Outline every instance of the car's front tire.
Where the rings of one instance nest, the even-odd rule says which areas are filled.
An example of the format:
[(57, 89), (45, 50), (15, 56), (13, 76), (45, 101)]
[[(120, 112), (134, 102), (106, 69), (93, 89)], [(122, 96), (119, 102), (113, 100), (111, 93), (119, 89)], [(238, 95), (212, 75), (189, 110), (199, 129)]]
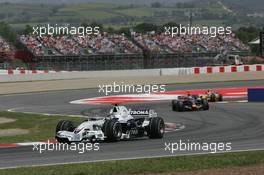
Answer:
[(56, 127), (56, 133), (60, 131), (66, 131), (73, 132), (75, 128), (74, 129), (74, 125), (73, 122), (65, 120), (63, 120), (59, 122), (58, 123)]
[(60, 121), (59, 121), (56, 127), (56, 138), (59, 143), (69, 143), (69, 140), (67, 138), (63, 138), (57, 137), (57, 133), (60, 131), (66, 131), (73, 132), (75, 128), (73, 122), (64, 120)]

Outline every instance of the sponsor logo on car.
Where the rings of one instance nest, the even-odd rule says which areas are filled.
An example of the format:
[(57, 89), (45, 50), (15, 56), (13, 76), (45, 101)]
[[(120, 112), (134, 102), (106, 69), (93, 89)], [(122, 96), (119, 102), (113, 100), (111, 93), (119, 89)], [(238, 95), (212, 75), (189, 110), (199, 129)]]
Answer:
[(149, 115), (149, 111), (151, 110), (131, 110), (130, 113), (132, 115)]

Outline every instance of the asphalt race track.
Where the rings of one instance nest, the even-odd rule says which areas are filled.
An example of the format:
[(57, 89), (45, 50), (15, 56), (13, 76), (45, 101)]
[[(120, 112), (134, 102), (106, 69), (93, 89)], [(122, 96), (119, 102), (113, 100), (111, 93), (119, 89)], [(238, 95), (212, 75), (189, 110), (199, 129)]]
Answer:
[[(181, 140), (187, 142), (200, 142), (212, 143), (217, 142), (232, 143), (232, 151), (264, 149), (264, 103), (233, 103), (219, 104), (217, 103), (211, 104), (209, 111), (188, 112), (172, 112), (170, 102), (161, 102), (163, 103), (141, 104), (132, 104), (126, 105), (132, 108), (151, 108), (156, 110), (160, 116), (164, 118), (166, 122), (171, 122), (183, 124), (186, 127), (182, 130), (166, 133), (163, 140), (151, 140), (147, 138), (130, 141), (124, 141), (116, 143), (100, 143), (100, 151), (91, 151), (80, 154), (76, 152), (68, 151), (47, 151), (41, 154), (32, 150), (33, 146), (12, 148), (0, 148), (0, 168), (28, 166), (82, 162), (123, 159), (164, 156), (170, 156), (203, 153), (208, 153), (201, 151), (177, 151), (172, 153), (165, 149), (165, 143), (177, 143)], [(70, 101), (79, 99), (99, 96), (96, 89), (89, 89), (85, 90), (73, 90), (14, 95), (0, 96), (0, 110), (9, 110), (21, 112), (49, 113), (78, 115), (82, 112), (89, 112), (90, 109), (97, 109), (102, 110), (110, 106), (101, 105), (77, 105), (69, 104)], [(238, 87), (259, 86), (264, 85), (264, 81), (243, 81), (239, 82), (227, 82), (173, 85), (167, 86), (167, 91), (185, 89), (200, 89), (230, 87)]]

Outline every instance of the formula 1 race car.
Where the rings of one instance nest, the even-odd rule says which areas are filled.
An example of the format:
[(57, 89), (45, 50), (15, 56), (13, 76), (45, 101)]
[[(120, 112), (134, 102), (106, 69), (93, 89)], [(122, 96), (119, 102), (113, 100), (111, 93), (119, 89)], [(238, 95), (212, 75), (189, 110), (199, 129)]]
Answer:
[(172, 100), (172, 110), (175, 111), (181, 112), (184, 111), (190, 111), (205, 110), (209, 110), (209, 104), (207, 100), (208, 99), (201, 98), (201, 97), (197, 95), (192, 95), (194, 96), (179, 96), (178, 99), (174, 100)]
[(202, 98), (206, 98), (209, 102), (212, 102), (223, 101), (223, 95), (217, 92), (213, 92), (209, 91), (207, 93), (202, 95)]
[(150, 138), (163, 138), (165, 130), (165, 124), (163, 118), (157, 116), (157, 113), (152, 110), (139, 110), (133, 111), (129, 110), (124, 106), (120, 106), (116, 105), (110, 110), (110, 114), (104, 118), (91, 118), (84, 121), (79, 126), (75, 127), (72, 121), (61, 121), (57, 124), (56, 131), (56, 137), (57, 141), (61, 143), (82, 142), (94, 142), (105, 141), (112, 142), (140, 137), (148, 136)]

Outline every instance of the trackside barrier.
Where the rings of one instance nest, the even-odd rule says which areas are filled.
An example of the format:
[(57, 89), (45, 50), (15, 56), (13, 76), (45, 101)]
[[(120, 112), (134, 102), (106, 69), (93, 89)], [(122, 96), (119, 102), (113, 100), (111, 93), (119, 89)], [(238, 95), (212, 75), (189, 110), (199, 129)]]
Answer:
[(56, 71), (44, 70), (27, 70), (23, 69), (19, 70), (7, 69), (9, 70), (0, 70), (0, 75), (17, 75), (32, 74), (36, 74), (51, 73), (56, 73)]
[(80, 75), (85, 75), (89, 74), (89, 75), (94, 77), (101, 76), (138, 76), (142, 75), (147, 76), (159, 76), (160, 74), (160, 69), (149, 69), (131, 70), (120, 70), (102, 71), (59, 71), (41, 70), (14, 70), (10, 69), (8, 70), (0, 70), (0, 75), (16, 75), (35, 74), (42, 74), (59, 73), (63, 73), (67, 74), (71, 73), (75, 74), (77, 73)]
[(181, 76), (188, 75), (211, 74), (231, 73), (240, 72), (253, 72), (264, 71), (264, 65), (258, 65), (245, 65), (233, 66), (235, 65), (229, 66), (213, 66), (201, 67), (179, 68), (174, 68), (152, 69), (144, 69), (122, 70), (96, 71), (74, 71), (70, 72), (66, 71), (60, 71), (60, 72), (45, 70), (11, 70), (13, 69), (5, 70), (0, 70), (0, 82), (30, 81), (47, 80), (74, 79), (97, 78), (101, 77), (105, 78), (110, 77), (136, 77), (159, 76)]
[[(126, 70), (122, 70), (104, 71), (100, 71), (100, 74), (109, 75), (108, 73), (115, 74), (116, 71), (118, 75), (119, 76), (125, 74), (125, 76), (134, 75), (136, 76), (141, 74), (146, 75), (154, 76), (159, 75), (181, 75), (202, 74), (207, 74), (222, 73), (243, 72), (247, 72), (264, 71), (264, 65), (243, 65), (237, 66), (231, 65), (233, 66), (214, 66), (202, 67), (180, 68), (168, 68), (158, 69), (154, 69)], [(0, 70), (0, 75), (14, 75), (33, 74), (41, 74), (56, 73), (56, 71), (42, 70), (14, 70), (11, 69), (7, 70)], [(84, 72), (95, 74), (92, 72), (97, 72), (97, 77), (99, 71), (86, 71)], [(61, 71), (65, 73), (69, 71)]]
[(251, 102), (264, 102), (264, 88), (249, 88), (248, 91), (248, 101)]
[(11, 73), (13, 74), (8, 74), (8, 71), (3, 71), (4, 74), (0, 74), (0, 82), (10, 82), (29, 81), (50, 80), (58, 80), (77, 79), (81, 79), (92, 78), (97, 79), (95, 78), (122, 77), (127, 77), (156, 76), (156, 77), (161, 75), (161, 70), (159, 69), (144, 69), (140, 70), (123, 70), (103, 71), (75, 71), (69, 72), (65, 71), (55, 72), (48, 71), (50, 72), (32, 73), (32, 71), (26, 71), (25, 73), (15, 72)]
[(183, 75), (200, 74), (209, 74), (222, 73), (226, 73), (245, 72), (249, 72), (264, 71), (264, 65), (240, 65), (238, 66), (233, 65), (229, 66), (214, 66), (200, 67), (182, 68), (175, 68), (161, 69), (162, 75)]
[(161, 75), (165, 75), (163, 76), (170, 75), (188, 75), (193, 74), (195, 73), (195, 69), (191, 68), (163, 68), (165, 69), (161, 69)]

